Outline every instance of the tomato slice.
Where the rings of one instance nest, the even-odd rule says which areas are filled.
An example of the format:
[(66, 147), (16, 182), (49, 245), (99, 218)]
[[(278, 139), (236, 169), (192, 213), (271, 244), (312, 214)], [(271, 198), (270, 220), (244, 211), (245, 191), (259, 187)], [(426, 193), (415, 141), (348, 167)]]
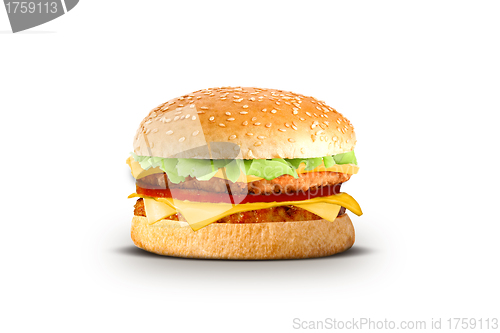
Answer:
[(136, 190), (137, 194), (153, 197), (173, 198), (177, 200), (186, 200), (196, 202), (225, 203), (230, 203), (239, 204), (259, 202), (272, 202), (295, 201), (302, 201), (318, 197), (328, 196), (340, 193), (341, 184), (335, 184), (337, 185), (325, 186), (303, 192), (299, 192), (290, 194), (283, 194), (255, 195), (251, 194), (243, 195), (231, 195), (227, 193), (208, 192), (199, 190), (185, 189), (148, 189), (136, 186)]

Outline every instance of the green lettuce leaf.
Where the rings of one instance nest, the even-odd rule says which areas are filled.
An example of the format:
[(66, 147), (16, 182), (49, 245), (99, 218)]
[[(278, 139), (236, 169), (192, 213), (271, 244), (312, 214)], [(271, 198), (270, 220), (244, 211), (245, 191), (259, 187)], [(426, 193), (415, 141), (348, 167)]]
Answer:
[(263, 178), (267, 180), (271, 180), (285, 174), (291, 175), (295, 178), (298, 178), (296, 171), (292, 166), (292, 165), (283, 159), (274, 159), (270, 160), (264, 159), (257, 159), (252, 161), (250, 167), (247, 171), (247, 175), (252, 175)]
[(329, 156), (314, 158), (279, 159), (229, 160), (188, 159), (180, 158), (168, 158), (141, 156), (131, 153), (135, 161), (139, 162), (142, 168), (146, 170), (152, 167), (158, 167), (167, 174), (170, 181), (174, 183), (184, 182), (186, 177), (190, 176), (200, 180), (210, 180), (221, 168), (230, 181), (236, 182), (242, 172), (247, 175), (252, 175), (263, 178), (267, 180), (271, 180), (285, 174), (298, 178), (297, 170), (303, 162), (305, 165), (305, 170), (309, 171), (314, 169), (323, 163), (327, 169), (336, 164), (358, 164), (353, 150), (351, 152)]
[(325, 168), (328, 168), (336, 164), (334, 159), (333, 156), (326, 156), (322, 158), (324, 159), (323, 160)]
[(346, 153), (334, 155), (333, 157), (336, 163), (339, 164), (353, 164), (357, 165), (357, 160), (355, 156), (354, 151), (351, 151)]
[(190, 176), (195, 178), (205, 176), (213, 172), (214, 171), (211, 160), (197, 159), (193, 159), (179, 158), (176, 167), (179, 176), (187, 177)]
[(301, 158), (293, 159), (287, 159), (287, 160), (295, 169), (299, 169), (300, 164), (304, 163), (305, 165), (305, 170), (308, 171), (315, 169), (317, 167), (322, 164), (323, 160), (323, 158), (319, 157), (321, 158), (309, 158), (305, 159)]
[(178, 175), (177, 169), (176, 166), (178, 162), (178, 159), (173, 158), (169, 159), (165, 158), (163, 159), (162, 160), (162, 164), (160, 168), (162, 170), (166, 173), (170, 181), (177, 184), (185, 180), (185, 177)]

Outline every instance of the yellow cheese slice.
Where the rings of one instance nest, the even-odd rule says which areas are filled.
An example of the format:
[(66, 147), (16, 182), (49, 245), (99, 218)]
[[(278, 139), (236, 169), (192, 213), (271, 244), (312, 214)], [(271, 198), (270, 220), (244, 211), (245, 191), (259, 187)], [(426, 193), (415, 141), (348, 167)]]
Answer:
[(163, 173), (163, 172), (159, 167), (151, 168), (145, 170), (141, 167), (140, 163), (136, 161), (130, 156), (131, 157), (127, 158), (126, 162), (129, 166), (131, 168), (131, 172), (133, 176), (135, 179), (139, 179), (147, 176), (152, 174)]
[(168, 205), (159, 202), (149, 197), (144, 197), (144, 205), (147, 219), (149, 224), (153, 223), (177, 213), (175, 209)]
[(297, 202), (294, 206), (307, 210), (329, 221), (335, 220), (340, 210), (341, 206), (339, 205), (333, 204), (326, 202), (317, 202), (313, 203), (304, 203), (298, 204)]
[[(155, 217), (147, 222), (154, 223), (155, 218), (162, 215), (161, 219), (174, 214), (178, 212), (183, 215), (191, 227), (195, 231), (208, 225), (226, 216), (241, 212), (275, 207), (279, 206), (292, 205), (305, 209), (314, 213), (329, 221), (333, 221), (336, 217), (341, 206), (345, 207), (358, 216), (362, 214), (360, 206), (351, 196), (346, 193), (341, 193), (336, 195), (321, 197), (300, 201), (273, 202), (263, 203), (248, 203), (235, 205), (227, 203), (206, 203), (194, 202), (169, 198), (153, 198), (133, 193), (128, 198), (137, 197), (145, 198), (155, 201), (157, 205), (148, 200), (149, 209), (154, 212)], [(151, 208), (153, 205), (156, 205), (160, 207)], [(169, 206), (170, 210), (164, 206)], [(148, 214), (148, 209), (145, 213)]]
[(325, 168), (324, 163), (312, 170), (308, 171), (305, 170), (305, 165), (306, 164), (302, 163), (297, 170), (297, 174), (298, 173), (319, 172), (324, 171), (338, 172), (348, 174), (357, 174), (359, 170), (359, 168), (357, 165), (351, 164), (334, 165), (328, 168)]
[[(312, 170), (308, 171), (305, 170), (305, 165), (306, 164), (302, 163), (297, 170), (297, 173), (319, 172), (324, 171), (338, 172), (342, 173), (351, 174), (357, 174), (359, 170), (359, 167), (353, 164), (334, 165), (326, 169), (323, 163), (319, 166)], [(139, 179), (147, 176), (152, 174), (163, 173), (163, 171), (158, 167), (152, 168), (145, 170), (141, 167), (139, 162), (135, 161), (131, 156), (127, 158), (126, 162), (131, 169), (132, 174), (134, 178)], [(263, 178), (252, 175), (245, 175), (242, 171), (239, 177), (236, 182), (242, 182), (247, 183), (255, 181), (262, 180)], [(225, 175), (220, 168), (214, 176), (214, 177), (223, 179), (227, 179)]]

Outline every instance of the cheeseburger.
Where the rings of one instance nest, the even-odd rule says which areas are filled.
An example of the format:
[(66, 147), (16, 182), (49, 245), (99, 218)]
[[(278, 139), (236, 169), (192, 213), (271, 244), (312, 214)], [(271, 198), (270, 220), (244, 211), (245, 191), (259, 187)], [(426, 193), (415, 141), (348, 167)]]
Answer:
[(341, 192), (341, 185), (359, 170), (353, 149), (357, 140), (352, 125), (344, 116), (323, 102), (311, 97), (280, 90), (237, 87), (223, 87), (197, 91), (171, 100), (153, 109), (140, 125), (133, 142), (134, 151), (127, 160), (136, 181), (136, 192), (128, 197), (136, 199), (131, 235), (133, 242), (140, 248), (157, 254), (180, 257), (226, 259), (283, 259), (321, 257), (345, 251), (353, 245), (355, 237), (353, 226), (346, 209), (359, 216), (362, 212), (357, 202), (346, 193)]

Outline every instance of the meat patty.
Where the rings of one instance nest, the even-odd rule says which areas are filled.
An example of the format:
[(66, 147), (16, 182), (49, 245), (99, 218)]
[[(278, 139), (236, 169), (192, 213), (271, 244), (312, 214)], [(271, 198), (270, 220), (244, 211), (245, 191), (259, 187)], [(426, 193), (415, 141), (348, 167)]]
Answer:
[[(216, 223), (248, 223), (271, 222), (282, 222), (305, 221), (322, 219), (320, 216), (303, 209), (293, 206), (279, 206), (265, 209), (243, 212), (230, 215), (216, 221)], [(143, 199), (139, 198), (134, 207), (134, 215), (147, 217), (146, 216)], [(179, 213), (166, 218), (167, 220), (186, 221)], [(338, 216), (345, 214), (345, 208), (341, 207)]]
[(169, 183), (168, 178), (166, 174), (153, 174), (137, 180), (137, 185), (142, 188), (151, 189), (182, 188), (180, 189), (194, 189), (212, 192), (229, 193), (237, 195), (241, 194), (245, 195), (249, 193), (252, 194), (293, 193), (318, 188), (323, 186), (339, 184), (348, 181), (352, 175), (343, 173), (326, 171), (324, 172), (316, 172), (300, 173), (297, 179), (289, 175), (283, 175), (271, 180), (264, 179), (248, 183), (234, 183), (230, 181), (215, 177), (207, 181), (200, 181), (191, 177), (187, 177), (185, 181), (178, 184)]

